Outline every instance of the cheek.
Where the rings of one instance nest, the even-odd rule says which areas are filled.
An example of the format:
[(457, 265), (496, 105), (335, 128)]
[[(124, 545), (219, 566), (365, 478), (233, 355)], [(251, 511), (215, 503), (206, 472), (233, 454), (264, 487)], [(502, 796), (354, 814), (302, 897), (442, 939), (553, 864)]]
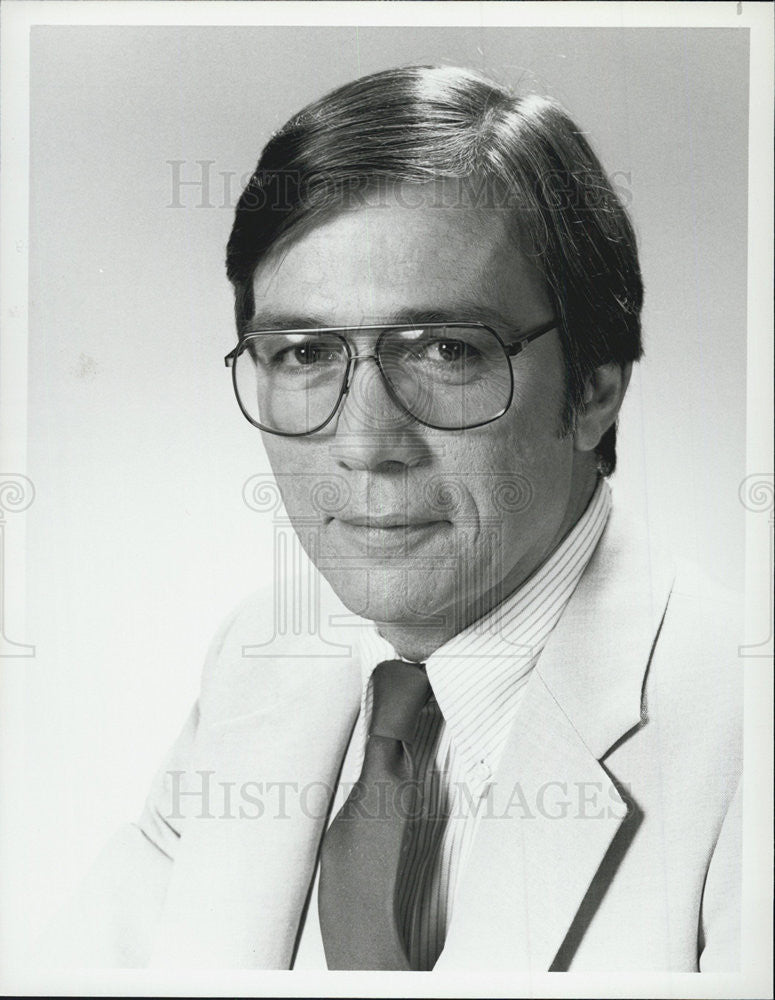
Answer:
[(514, 469), (530, 479), (537, 494), (543, 491), (540, 485), (548, 479), (556, 482), (560, 486), (565, 474), (569, 475), (572, 462), (572, 439), (561, 432), (565, 398), (561, 372), (554, 371), (521, 383), (516, 382), (513, 402), (509, 412), (502, 418), (503, 426), (494, 445), (493, 460), (501, 466), (510, 464)]
[(469, 435), (456, 455), (450, 454), (446, 464), (452, 478), (459, 476), (462, 485), (467, 483), (480, 528), (472, 538), (480, 557), (511, 560), (513, 546), (529, 548), (552, 532), (563, 515), (570, 494), (573, 453), (572, 438), (559, 436), (559, 412), (546, 406), (539, 412), (516, 408), (479, 436)]
[(500, 482), (510, 481), (515, 489), (524, 478), (534, 487), (547, 477), (555, 478), (564, 466), (569, 466), (572, 458), (572, 440), (560, 435), (561, 400), (537, 398), (531, 393), (531, 400), (515, 398), (514, 404), (507, 414), (492, 424), (472, 432), (467, 432), (459, 447), (450, 452), (443, 462), (449, 470), (467, 470), (462, 473), (465, 479), (472, 475), (472, 483), (488, 486), (483, 495), (479, 490), (477, 499), (485, 501)]
[(264, 445), (275, 478), (279, 487), (287, 513), (292, 518), (299, 516), (309, 517), (314, 511), (317, 497), (332, 491), (329, 481), (336, 478), (322, 470), (313, 450), (309, 448), (306, 442), (269, 435), (264, 435)]

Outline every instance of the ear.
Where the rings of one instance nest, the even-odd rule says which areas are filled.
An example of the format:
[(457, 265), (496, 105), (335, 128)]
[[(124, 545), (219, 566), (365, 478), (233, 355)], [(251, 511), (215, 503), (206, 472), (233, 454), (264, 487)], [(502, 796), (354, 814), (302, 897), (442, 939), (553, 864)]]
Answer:
[(615, 422), (627, 389), (632, 371), (632, 364), (611, 363), (597, 367), (586, 383), (582, 407), (577, 415), (574, 437), (574, 446), (577, 451), (591, 451), (595, 449), (603, 435)]

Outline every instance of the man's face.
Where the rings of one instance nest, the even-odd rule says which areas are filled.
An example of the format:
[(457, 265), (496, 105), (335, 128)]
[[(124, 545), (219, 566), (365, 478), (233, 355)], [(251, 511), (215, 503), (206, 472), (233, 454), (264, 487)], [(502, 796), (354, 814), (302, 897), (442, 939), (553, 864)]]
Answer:
[[(559, 435), (563, 400), (563, 359), (557, 331), (550, 331), (513, 359), (514, 397), (506, 414), (486, 426), (460, 431), (432, 430), (409, 417), (390, 398), (373, 358), (356, 361), (353, 380), (333, 422), (309, 437), (262, 436), (290, 518), (308, 552), (349, 610), (399, 630), (414, 626), (416, 634), (434, 635), (440, 643), (504, 598), (541, 563), (567, 529), (573, 490), (573, 441)], [(277, 323), (348, 327), (389, 321), (433, 310), (446, 319), (488, 322), (507, 342), (553, 316), (541, 279), (510, 240), (497, 211), (436, 207), (414, 186), (404, 199), (337, 214), (296, 238), (261, 264), (253, 278), (258, 326), (263, 315)], [(370, 354), (376, 334), (362, 332), (352, 337), (354, 353)]]

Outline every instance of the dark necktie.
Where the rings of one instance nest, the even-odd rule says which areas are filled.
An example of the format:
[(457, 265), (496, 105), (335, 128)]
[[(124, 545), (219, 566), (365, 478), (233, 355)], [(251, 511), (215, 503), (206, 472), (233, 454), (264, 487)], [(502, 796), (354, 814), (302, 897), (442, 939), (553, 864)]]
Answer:
[(361, 776), (323, 838), (318, 899), (321, 929), (328, 968), (339, 970), (411, 970), (397, 914), (397, 887), (407, 823), (415, 808), (416, 787), (412, 780), (412, 762), (406, 746), (414, 740), (419, 715), (432, 690), (422, 666), (396, 660), (379, 663), (372, 675), (373, 708)]

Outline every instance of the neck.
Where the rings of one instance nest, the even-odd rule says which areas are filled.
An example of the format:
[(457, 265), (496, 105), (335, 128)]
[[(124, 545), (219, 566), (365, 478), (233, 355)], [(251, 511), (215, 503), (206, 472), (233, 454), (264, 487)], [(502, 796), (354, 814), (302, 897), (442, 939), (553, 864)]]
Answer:
[(391, 644), (399, 656), (412, 662), (423, 662), (440, 647), (515, 593), (551, 556), (574, 528), (586, 509), (596, 489), (598, 478), (596, 467), (583, 466), (574, 470), (571, 483), (570, 497), (563, 516), (548, 542), (519, 562), (499, 585), (474, 596), (473, 600), (448, 607), (439, 613), (444, 623), (438, 626), (419, 626), (415, 624), (391, 623), (377, 623), (379, 634)]

